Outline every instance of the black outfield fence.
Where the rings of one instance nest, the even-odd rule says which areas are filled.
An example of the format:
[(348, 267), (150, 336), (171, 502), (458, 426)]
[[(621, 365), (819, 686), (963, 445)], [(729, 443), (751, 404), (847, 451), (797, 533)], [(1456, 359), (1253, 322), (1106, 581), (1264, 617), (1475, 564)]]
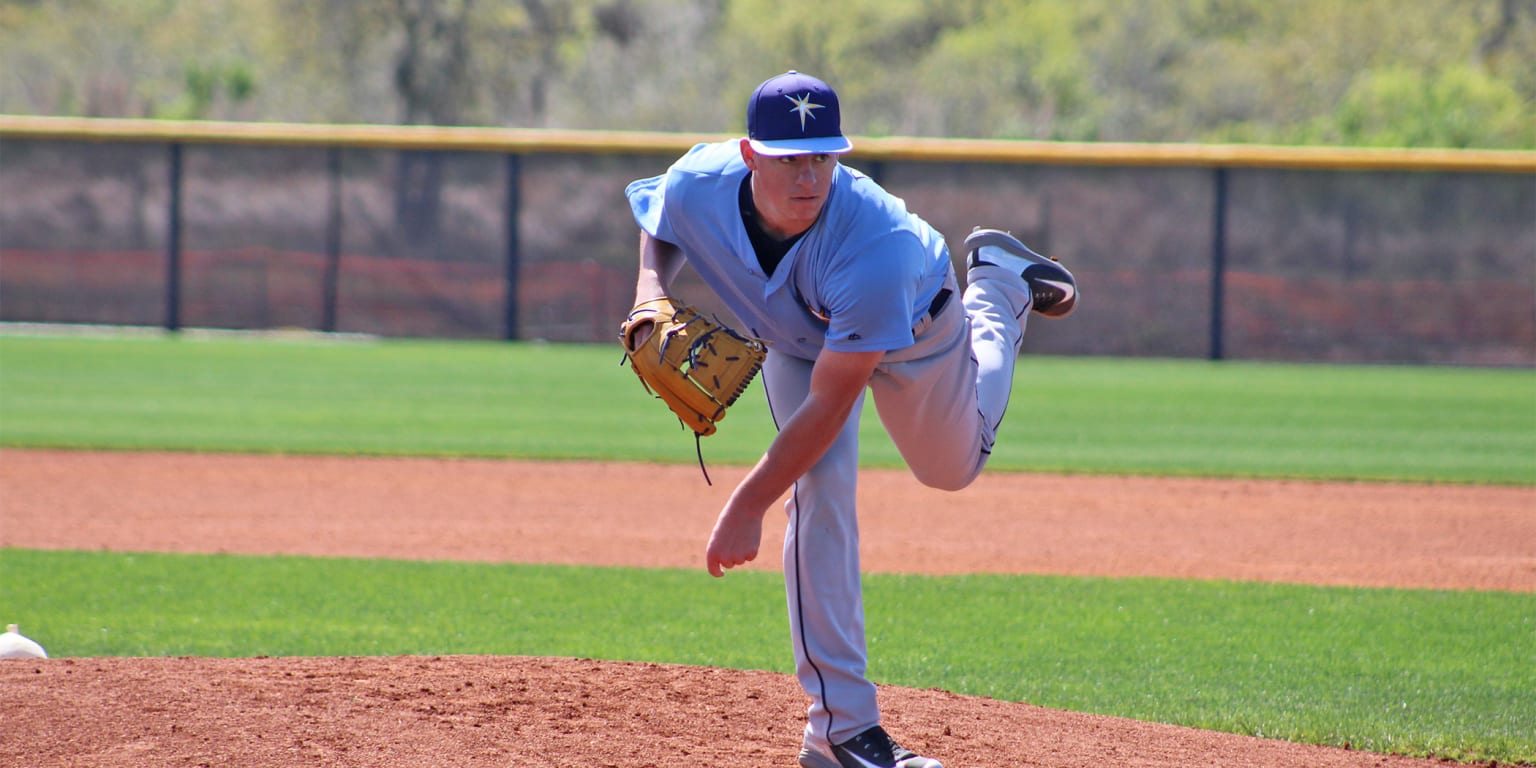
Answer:
[[(659, 173), (690, 145), (722, 136), (364, 126), (316, 126), (0, 117), (0, 321), (240, 329), (300, 329), (420, 337), (611, 342), (632, 297), (636, 236), (621, 190), (632, 179)], [(1026, 344), (1032, 353), (1272, 360), (1536, 366), (1536, 152), (1368, 150), (1221, 146), (857, 139), (845, 162), (874, 176), (948, 236), (955, 250), (974, 225), (1005, 228), (1068, 264), (1081, 281), (1084, 303), (1068, 321), (1036, 320)], [(683, 297), (719, 311), (697, 280), (687, 279)]]

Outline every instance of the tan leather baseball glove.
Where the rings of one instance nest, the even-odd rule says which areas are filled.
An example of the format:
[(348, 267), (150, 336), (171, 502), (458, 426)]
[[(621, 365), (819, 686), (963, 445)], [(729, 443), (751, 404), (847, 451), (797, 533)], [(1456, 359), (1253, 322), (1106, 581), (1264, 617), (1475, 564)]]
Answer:
[(629, 363), (647, 391), (664, 401), (686, 427), (700, 437), (710, 435), (758, 372), (766, 355), (765, 343), (744, 336), (690, 307), (665, 296), (637, 304), (620, 327), (619, 337)]

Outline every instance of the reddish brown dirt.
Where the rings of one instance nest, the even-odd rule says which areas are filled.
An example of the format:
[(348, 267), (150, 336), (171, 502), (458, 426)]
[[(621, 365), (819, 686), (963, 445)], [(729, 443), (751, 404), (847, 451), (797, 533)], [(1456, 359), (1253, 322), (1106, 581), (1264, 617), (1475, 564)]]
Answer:
[[(0, 662), (0, 766), (89, 766), (625, 766), (793, 767), (806, 701), (790, 676), (674, 666), (516, 657), (395, 657), (330, 659), (64, 659)], [(564, 463), (0, 451), (0, 547), (293, 554), (701, 567), (704, 537), (741, 469), (715, 468), (712, 488), (690, 467)], [(1002, 572), (1165, 576), (1350, 585), (1536, 591), (1536, 489), (991, 474), (960, 494), (925, 490), (901, 472), (868, 472), (862, 480), (865, 570), (937, 573)], [(1441, 763), (1142, 723), (933, 691), (885, 687), (881, 692), (887, 724), (904, 742), (957, 768), (992, 766), (1182, 768), (1188, 766), (1429, 766)], [(775, 569), (781, 536), (770, 532), (754, 569)], [(668, 505), (635, 503), (661, 488), (677, 489)]]

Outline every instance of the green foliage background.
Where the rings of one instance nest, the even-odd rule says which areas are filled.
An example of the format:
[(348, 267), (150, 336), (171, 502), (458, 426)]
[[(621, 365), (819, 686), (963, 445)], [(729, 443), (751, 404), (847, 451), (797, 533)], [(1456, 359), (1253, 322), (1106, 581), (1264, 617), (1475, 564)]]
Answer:
[(834, 11), (818, 0), (509, 0), (343, 3), (302, 0), (35, 0), (0, 3), (0, 113), (325, 122), (356, 122), (729, 132), (740, 130), (745, 97), (761, 79), (790, 67), (816, 74), (837, 85), (854, 134), (1162, 142), (1251, 142), (1426, 147), (1536, 148), (1536, 0), (1148, 0), (841, 0)]

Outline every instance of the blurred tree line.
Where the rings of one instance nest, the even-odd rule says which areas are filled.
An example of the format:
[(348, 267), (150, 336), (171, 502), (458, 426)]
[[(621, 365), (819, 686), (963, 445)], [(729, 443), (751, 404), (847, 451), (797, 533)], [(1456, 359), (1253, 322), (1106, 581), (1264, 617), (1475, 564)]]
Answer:
[(853, 134), (1100, 141), (1227, 142), (1422, 147), (1536, 148), (1536, 0), (675, 0), (0, 0), (0, 113), (335, 123), (382, 123), (718, 132), (740, 132), (747, 95), (758, 82), (790, 67), (815, 74), (837, 86)]

